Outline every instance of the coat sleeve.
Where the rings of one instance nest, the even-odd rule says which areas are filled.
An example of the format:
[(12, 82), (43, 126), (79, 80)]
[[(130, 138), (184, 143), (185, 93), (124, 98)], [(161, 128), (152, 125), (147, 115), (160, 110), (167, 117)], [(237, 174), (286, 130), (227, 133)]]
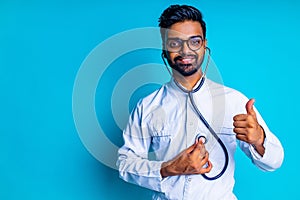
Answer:
[(129, 120), (128, 124), (126, 128), (123, 132), (124, 145), (119, 149), (118, 154), (117, 166), (119, 170), (119, 177), (126, 181), (155, 191), (162, 192), (162, 179), (160, 172), (162, 161), (153, 161), (148, 159), (149, 150), (151, 142), (151, 135), (146, 125), (143, 120), (143, 108), (140, 102), (132, 113)]

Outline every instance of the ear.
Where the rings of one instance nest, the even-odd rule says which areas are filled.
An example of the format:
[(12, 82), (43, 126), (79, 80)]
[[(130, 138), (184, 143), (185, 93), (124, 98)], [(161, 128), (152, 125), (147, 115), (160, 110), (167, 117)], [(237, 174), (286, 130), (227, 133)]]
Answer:
[(208, 46), (208, 42), (206, 38), (204, 41), (204, 47), (206, 48)]

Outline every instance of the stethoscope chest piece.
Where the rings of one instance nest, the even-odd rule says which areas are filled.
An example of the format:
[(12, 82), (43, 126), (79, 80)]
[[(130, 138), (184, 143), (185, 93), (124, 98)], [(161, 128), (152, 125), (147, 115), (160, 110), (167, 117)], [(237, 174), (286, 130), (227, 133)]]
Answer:
[(196, 136), (195, 140), (197, 141), (195, 142), (203, 142), (201, 143), (206, 144), (208, 141), (207, 136), (206, 138), (205, 134), (198, 133)]

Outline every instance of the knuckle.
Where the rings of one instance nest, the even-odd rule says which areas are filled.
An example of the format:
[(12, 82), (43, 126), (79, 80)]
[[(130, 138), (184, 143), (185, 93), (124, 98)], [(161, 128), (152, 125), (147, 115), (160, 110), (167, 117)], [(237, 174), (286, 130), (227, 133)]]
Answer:
[(197, 166), (196, 162), (191, 162), (189, 166), (194, 169), (198, 168), (197, 167)]
[(252, 115), (247, 115), (246, 118), (247, 121), (251, 121), (252, 119)]
[(237, 127), (235, 126), (237, 126), (237, 122), (235, 120), (233, 123), (233, 126)]
[(199, 167), (195, 168), (197, 172), (197, 173), (201, 173), (203, 169), (201, 166), (197, 166)]

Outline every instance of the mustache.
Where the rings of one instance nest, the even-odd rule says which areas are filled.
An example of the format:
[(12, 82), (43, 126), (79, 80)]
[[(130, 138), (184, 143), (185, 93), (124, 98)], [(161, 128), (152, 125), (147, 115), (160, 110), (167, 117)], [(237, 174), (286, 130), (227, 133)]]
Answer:
[(174, 62), (176, 62), (177, 61), (188, 57), (189, 58), (194, 58), (196, 61), (198, 58), (198, 56), (193, 54), (188, 54), (186, 55), (180, 55), (174, 58)]

